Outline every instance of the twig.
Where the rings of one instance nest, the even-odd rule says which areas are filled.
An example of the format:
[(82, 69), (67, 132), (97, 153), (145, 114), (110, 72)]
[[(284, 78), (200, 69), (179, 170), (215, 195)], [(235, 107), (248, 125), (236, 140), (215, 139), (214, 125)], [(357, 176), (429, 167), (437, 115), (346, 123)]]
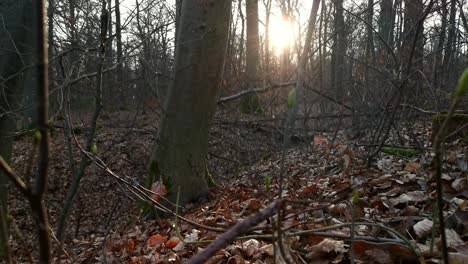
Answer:
[(282, 200), (280, 199), (270, 204), (270, 205), (256, 214), (247, 218), (244, 220), (239, 222), (234, 226), (220, 236), (214, 241), (205, 249), (190, 259), (188, 263), (191, 264), (200, 264), (204, 263), (219, 250), (223, 248), (229, 244), (237, 237), (247, 232), (250, 228), (271, 217), (277, 213), (282, 204)]

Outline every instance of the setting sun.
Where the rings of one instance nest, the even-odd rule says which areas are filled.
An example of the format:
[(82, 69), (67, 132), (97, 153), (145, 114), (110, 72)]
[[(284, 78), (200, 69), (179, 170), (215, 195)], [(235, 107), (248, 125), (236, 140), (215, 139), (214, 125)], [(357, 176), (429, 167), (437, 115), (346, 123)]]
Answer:
[(286, 20), (281, 17), (272, 16), (271, 19), (269, 28), (270, 32), (270, 44), (273, 50), (277, 54), (281, 54), (284, 50), (286, 48), (291, 45), (294, 38), (293, 27), (291, 22)]

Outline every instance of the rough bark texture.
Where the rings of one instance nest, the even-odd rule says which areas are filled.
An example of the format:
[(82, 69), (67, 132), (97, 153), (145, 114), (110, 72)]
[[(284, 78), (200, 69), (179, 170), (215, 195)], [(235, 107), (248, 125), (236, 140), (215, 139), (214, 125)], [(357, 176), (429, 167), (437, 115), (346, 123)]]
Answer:
[(214, 113), (223, 70), (228, 37), (231, 4), (231, 0), (211, 0), (209, 1), (183, 1), (178, 39), (179, 43), (176, 48), (175, 65), (172, 75), (172, 80), (165, 104), (165, 109), (152, 156), (149, 183), (161, 178), (169, 193), (169, 199), (175, 201), (180, 186), (180, 204), (184, 204), (209, 193), (206, 178), (206, 159), (208, 144), (208, 137), (210, 122)]

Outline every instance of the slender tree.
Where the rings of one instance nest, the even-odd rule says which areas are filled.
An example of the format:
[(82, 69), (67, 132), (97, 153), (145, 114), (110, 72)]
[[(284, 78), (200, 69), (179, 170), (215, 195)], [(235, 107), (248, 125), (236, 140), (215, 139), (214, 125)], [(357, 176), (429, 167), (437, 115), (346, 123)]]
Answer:
[(344, 97), (344, 79), (346, 66), (345, 63), (346, 45), (347, 47), (346, 38), (346, 32), (344, 20), (343, 7), (343, 0), (336, 0), (334, 3), (335, 10), (334, 25), (333, 45), (332, 49), (331, 76), (332, 74), (331, 81), (333, 90), (337, 99), (340, 100)]
[[(246, 74), (247, 88), (254, 88), (258, 83), (259, 75), (258, 75), (260, 56), (259, 51), (259, 43), (258, 10), (258, 0), (246, 0), (246, 13), (247, 31), (246, 38), (247, 36), (246, 46)], [(242, 110), (248, 113), (252, 113), (259, 110), (259, 99), (257, 94), (253, 94), (243, 98), (242, 106)]]
[(457, 6), (457, 0), (452, 0), (450, 3), (450, 9), (449, 20), (447, 40), (447, 44), (444, 55), (443, 60), (443, 70), (444, 74), (443, 83), (449, 82), (450, 78), (451, 69), (453, 64), (454, 54), (456, 50), (456, 38), (457, 24), (456, 20)]
[[(412, 71), (408, 85), (409, 95), (414, 95), (422, 82), (420, 82), (421, 78), (419, 71), (421, 71), (423, 66), (423, 53), (424, 45), (423, 24), (420, 23), (420, 18), (423, 12), (424, 5), (422, 0), (405, 0), (404, 5), (405, 10), (404, 19), (404, 33), (402, 55), (401, 60), (406, 67), (411, 67)], [(413, 59), (412, 65), (408, 65), (407, 61), (411, 56)], [(418, 27), (420, 28), (418, 32)]]
[[(122, 61), (123, 57), (122, 31), (121, 24), (120, 3), (120, 0), (115, 0), (115, 15), (116, 27), (115, 31), (116, 37), (116, 48), (117, 46), (116, 53), (116, 61), (117, 65), (116, 72), (117, 76), (116, 77), (117, 84), (120, 91), (122, 88), (122, 84), (124, 79), (123, 76), (123, 65)], [(123, 103), (125, 102), (120, 102)]]

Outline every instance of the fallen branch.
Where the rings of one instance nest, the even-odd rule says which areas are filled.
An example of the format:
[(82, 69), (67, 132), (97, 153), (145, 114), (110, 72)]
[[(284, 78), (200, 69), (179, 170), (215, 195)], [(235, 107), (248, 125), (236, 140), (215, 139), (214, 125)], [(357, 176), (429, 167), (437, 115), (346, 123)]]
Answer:
[(219, 104), (226, 103), (251, 94), (258, 93), (262, 93), (279, 88), (293, 86), (297, 83), (293, 82), (285, 82), (287, 83), (282, 83), (265, 87), (263, 88), (259, 88), (241, 91), (241, 92), (225, 97), (219, 99), (217, 103)]
[(204, 263), (219, 250), (225, 247), (233, 241), (237, 237), (249, 231), (250, 228), (271, 217), (275, 215), (281, 206), (282, 204), (282, 200), (276, 200), (263, 210), (252, 216), (238, 223), (230, 229), (224, 233), (215, 240), (205, 249), (190, 259), (188, 263), (193, 264), (200, 264)]

